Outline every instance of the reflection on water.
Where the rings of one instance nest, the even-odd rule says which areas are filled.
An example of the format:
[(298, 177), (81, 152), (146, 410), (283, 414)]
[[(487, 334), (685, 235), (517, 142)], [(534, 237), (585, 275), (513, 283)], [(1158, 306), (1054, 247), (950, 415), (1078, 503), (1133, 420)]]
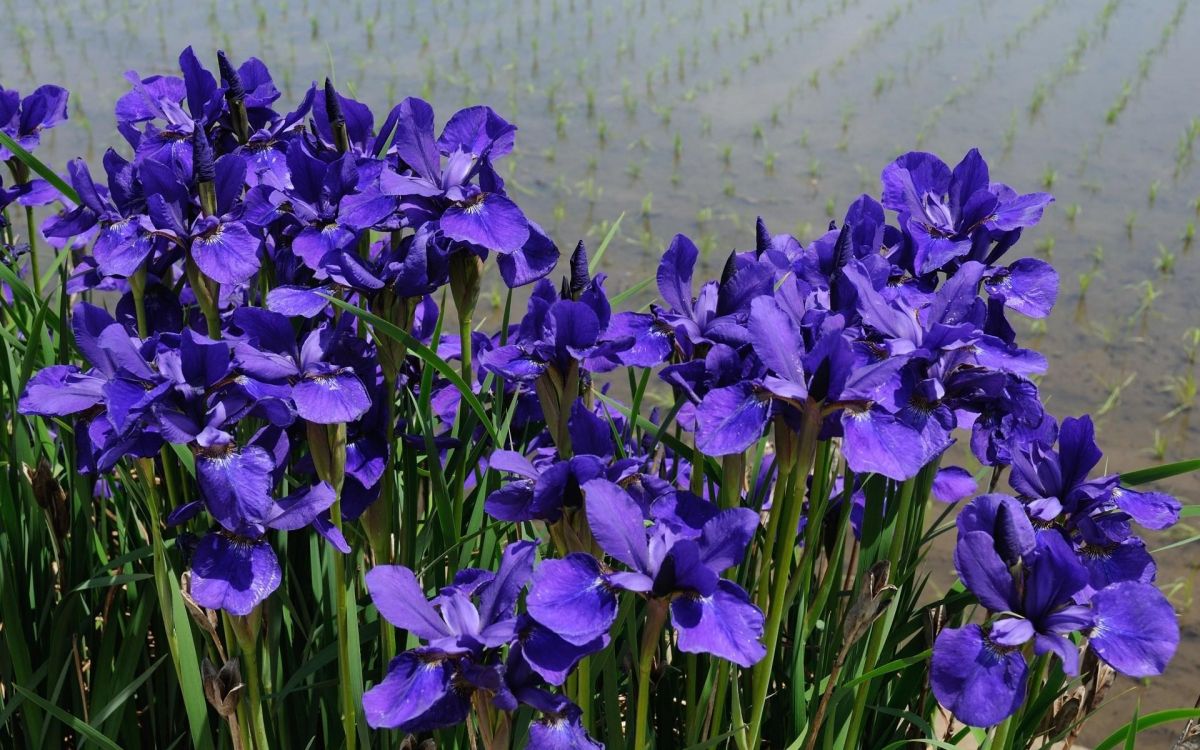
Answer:
[[(111, 106), (126, 87), (121, 71), (172, 72), (179, 49), (190, 43), (212, 68), (215, 48), (264, 59), (289, 103), (332, 69), (337, 85), (381, 111), (409, 93), (429, 98), (443, 117), (458, 106), (485, 101), (521, 126), (517, 150), (507, 162), (510, 189), (520, 192), (522, 206), (567, 249), (581, 236), (596, 243), (623, 212), (622, 232), (604, 260), (614, 292), (645, 279), (672, 233), (683, 230), (703, 249), (708, 272), (715, 275), (729, 247), (749, 247), (758, 214), (772, 227), (809, 240), (859, 192), (878, 193), (878, 170), (902, 150), (928, 148), (953, 164), (970, 146), (980, 146), (999, 178), (1022, 191), (1049, 189), (1059, 201), (1022, 247), (1054, 261), (1063, 277), (1058, 310), (1046, 325), (1025, 333), (1051, 360), (1043, 387), (1056, 414), (1096, 413), (1111, 472), (1200, 455), (1190, 408), (1195, 397), (1194, 362), (1200, 342), (1200, 257), (1190, 241), (1200, 217), (1200, 44), (1200, 12), (1181, 0), (963, 2), (959, 0), (712, 0), (678, 1), (515, 0), (419, 2), (279, 0), (170, 2), (73, 0), (49, 3), (7, 1), (0, 36), (0, 78), (21, 91), (54, 82), (72, 90), (71, 122), (53, 131), (39, 154), (56, 166), (79, 154), (94, 162), (116, 136)], [(1163, 554), (1159, 582), (1183, 611), (1184, 636), (1192, 645), (1147, 695), (1142, 709), (1190, 703), (1199, 681), (1197, 615), (1190, 607), (1198, 562), (1195, 546)], [(1196, 502), (1200, 480), (1184, 477), (1171, 488)], [(1118, 726), (1130, 713), (1122, 706), (1106, 724)]]

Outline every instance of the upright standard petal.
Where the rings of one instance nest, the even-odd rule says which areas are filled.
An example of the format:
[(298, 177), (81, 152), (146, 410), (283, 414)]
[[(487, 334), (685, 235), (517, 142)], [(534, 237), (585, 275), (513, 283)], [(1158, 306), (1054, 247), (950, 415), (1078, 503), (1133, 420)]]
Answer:
[(479, 613), (482, 624), (486, 627), (504, 618), (511, 618), (518, 597), (532, 573), (534, 557), (538, 545), (538, 541), (518, 541), (505, 548), (496, 577), (481, 591)]
[(659, 292), (663, 299), (674, 311), (692, 317), (693, 301), (691, 289), (693, 271), (699, 255), (699, 251), (693, 242), (683, 234), (676, 234), (665, 252), (658, 267), (656, 277)]
[(970, 531), (960, 535), (954, 551), (955, 567), (966, 586), (986, 608), (993, 612), (1017, 611), (1020, 607), (1016, 586), (1008, 567), (996, 551), (994, 539), (983, 531)]
[(640, 572), (648, 572), (650, 564), (646, 529), (642, 509), (632, 497), (618, 485), (603, 479), (594, 479), (582, 485), (589, 528), (602, 549), (611, 556)]
[(406, 567), (395, 565), (381, 565), (373, 568), (364, 575), (367, 589), (380, 614), (394, 626), (407, 630), (428, 641), (447, 636), (451, 633), (427, 599), (413, 572)]

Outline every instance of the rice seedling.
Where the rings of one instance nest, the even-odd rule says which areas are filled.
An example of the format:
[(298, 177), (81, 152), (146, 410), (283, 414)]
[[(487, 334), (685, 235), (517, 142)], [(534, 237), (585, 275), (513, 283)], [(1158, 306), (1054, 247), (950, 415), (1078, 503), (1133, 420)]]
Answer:
[(1176, 260), (1176, 255), (1162, 243), (1158, 243), (1158, 254), (1155, 264), (1156, 268), (1161, 275), (1170, 275), (1174, 273)]

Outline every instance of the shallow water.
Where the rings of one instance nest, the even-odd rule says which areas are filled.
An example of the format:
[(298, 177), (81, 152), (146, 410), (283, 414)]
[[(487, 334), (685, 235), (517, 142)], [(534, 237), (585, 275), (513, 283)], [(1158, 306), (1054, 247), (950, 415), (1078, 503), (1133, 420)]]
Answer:
[[(646, 278), (672, 233), (684, 231), (704, 250), (707, 273), (716, 275), (730, 247), (750, 247), (755, 216), (807, 242), (860, 192), (878, 193), (878, 170), (899, 153), (915, 148), (935, 151), (952, 164), (971, 146), (980, 146), (996, 178), (1024, 192), (1049, 189), (1059, 201), (1018, 250), (1052, 259), (1063, 278), (1058, 308), (1045, 327), (1024, 326), (1024, 341), (1048, 354), (1051, 366), (1042, 387), (1056, 414), (1096, 413), (1110, 472), (1200, 455), (1200, 434), (1190, 414), (1191, 335), (1200, 325), (1200, 254), (1182, 239), (1190, 222), (1200, 222), (1200, 136), (1186, 149), (1189, 124), (1200, 115), (1200, 9), (1172, 0), (961, 2), (957, 0), (717, 0), (634, 2), (535, 0), (436, 3), (363, 0), (336, 5), (313, 2), (152, 2), (73, 0), (45, 4), (4, 0), (6, 23), (0, 26), (0, 81), (22, 91), (53, 81), (72, 90), (71, 121), (51, 132), (38, 155), (58, 167), (77, 154), (97, 163), (105, 146), (118, 142), (111, 105), (127, 88), (120, 72), (168, 73), (187, 43), (214, 69), (216, 46), (237, 60), (253, 53), (269, 64), (289, 106), (332, 69), (339, 88), (371, 104), (378, 114), (406, 94), (426, 96), (444, 120), (458, 105), (485, 102), (522, 127), (505, 175), (528, 214), (548, 229), (566, 252), (580, 236), (594, 246), (622, 213), (621, 232), (603, 262), (616, 292)], [(1200, 617), (1193, 603), (1200, 545), (1162, 553), (1159, 581), (1181, 613), (1186, 642), (1168, 674), (1144, 692), (1141, 711), (1191, 704), (1200, 685)], [(1127, 720), (1134, 704), (1128, 697), (1091, 725), (1093, 741)], [(1200, 501), (1200, 478), (1168, 483), (1187, 503)], [(1199, 533), (1179, 528), (1150, 547)], [(1166, 731), (1145, 734), (1147, 744), (1169, 743)]]

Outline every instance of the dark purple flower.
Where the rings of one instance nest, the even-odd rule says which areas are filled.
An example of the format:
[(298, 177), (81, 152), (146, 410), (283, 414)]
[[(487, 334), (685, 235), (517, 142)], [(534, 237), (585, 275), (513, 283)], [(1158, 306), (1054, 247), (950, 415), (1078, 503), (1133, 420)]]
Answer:
[(955, 566), (966, 587), (992, 615), (987, 624), (942, 630), (935, 644), (930, 678), (936, 697), (965, 723), (982, 726), (994, 725), (1013, 713), (1024, 700), (1027, 666), (1019, 649), (1032, 640), (1034, 653), (1058, 655), (1068, 676), (1078, 672), (1078, 648), (1067, 636), (1078, 631), (1088, 636), (1100, 656), (1117, 670), (1137, 677), (1161, 673), (1178, 643), (1178, 626), (1171, 606), (1153, 585), (1130, 581), (1118, 582), (1091, 594), (1089, 572), (1060, 532), (1051, 528), (1037, 533), (1021, 502), (1002, 495), (984, 495), (965, 507), (958, 520), (959, 536), (955, 552)]
[(470, 694), (477, 689), (489, 691), (496, 706), (502, 710), (514, 710), (517, 704), (504, 682), (503, 665), (488, 659), (488, 652), (507, 645), (517, 637), (515, 607), (532, 569), (537, 542), (523, 541), (507, 546), (497, 573), (471, 569), (459, 571), (454, 582), (429, 601), (412, 571), (402, 566), (377, 566), (366, 574), (367, 588), (381, 615), (392, 625), (409, 631), (428, 645), (407, 652), (394, 659), (383, 682), (364, 693), (363, 705), (368, 723), (374, 728), (395, 728), (413, 732), (454, 725), (466, 719), (470, 706)]
[(655, 523), (647, 528), (642, 508), (627, 492), (607, 480), (597, 479), (582, 485), (589, 527), (598, 545), (610, 556), (630, 568), (630, 572), (610, 572), (589, 554), (574, 553), (561, 560), (546, 560), (536, 570), (527, 605), (531, 617), (570, 643), (586, 643), (607, 633), (617, 615), (616, 591), (624, 590), (668, 601), (680, 651), (692, 653), (709, 653), (749, 668), (766, 654), (760, 641), (764, 616), (739, 586), (720, 577), (720, 572), (739, 563), (757, 526), (757, 515), (746, 507), (721, 511), (697, 498), (681, 495), (659, 500), (655, 506)]
[(339, 356), (353, 333), (344, 328), (322, 325), (309, 333), (298, 346), (290, 321), (281, 314), (256, 308), (243, 307), (234, 312), (232, 321), (242, 332), (242, 337), (234, 343), (235, 361), (239, 370), (249, 377), (268, 384), (286, 385), (300, 417), (307, 421), (322, 424), (351, 422), (363, 415), (371, 405), (371, 398), (359, 377), (351, 366), (339, 361)]
[[(68, 118), (67, 107), (69, 92), (59, 86), (43, 85), (22, 99), (17, 91), (0, 87), (0, 129), (27, 151), (34, 151), (40, 143), (41, 132), (55, 126)], [(14, 154), (0, 145), (0, 161), (6, 161), (14, 158)]]

